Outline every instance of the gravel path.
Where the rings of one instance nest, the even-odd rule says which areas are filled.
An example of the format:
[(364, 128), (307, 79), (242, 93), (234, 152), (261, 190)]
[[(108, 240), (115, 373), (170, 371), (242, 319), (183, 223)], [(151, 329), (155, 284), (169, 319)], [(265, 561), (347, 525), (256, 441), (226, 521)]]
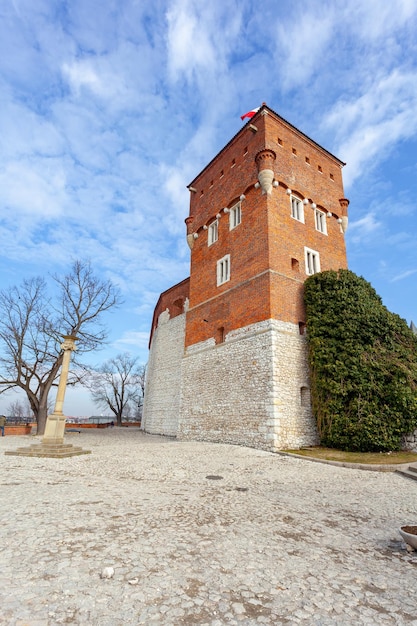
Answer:
[[(230, 445), (175, 441), (145, 435), (137, 429), (112, 429), (66, 434), (66, 441), (91, 450), (93, 454), (61, 460), (7, 456), (2, 452), (32, 443), (33, 437), (0, 437), (1, 490), (0, 495), (0, 623), (15, 626), (49, 626), (71, 624), (91, 626), (168, 625), (285, 625), (300, 624), (308, 626), (373, 625), (417, 626), (417, 552), (408, 553), (397, 531), (401, 524), (417, 524), (417, 483), (393, 474), (342, 468)], [(110, 578), (100, 577), (106, 567), (108, 571)]]

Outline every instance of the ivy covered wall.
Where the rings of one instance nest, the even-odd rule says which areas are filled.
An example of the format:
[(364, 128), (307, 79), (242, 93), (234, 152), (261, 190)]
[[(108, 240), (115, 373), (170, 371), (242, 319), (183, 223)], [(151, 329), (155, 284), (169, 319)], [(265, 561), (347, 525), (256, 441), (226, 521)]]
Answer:
[(417, 429), (417, 338), (399, 316), (388, 311), (371, 285), (361, 277), (348, 270), (323, 272), (309, 277), (305, 284), (305, 293), (313, 412), (316, 418), (322, 445), (348, 450), (363, 451), (386, 451), (400, 449), (402, 436)]

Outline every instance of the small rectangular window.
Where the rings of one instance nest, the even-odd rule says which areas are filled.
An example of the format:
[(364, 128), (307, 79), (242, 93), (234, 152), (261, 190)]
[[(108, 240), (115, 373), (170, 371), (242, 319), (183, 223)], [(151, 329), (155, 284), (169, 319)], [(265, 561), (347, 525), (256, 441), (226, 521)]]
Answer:
[(324, 234), (327, 234), (327, 230), (326, 215), (325, 213), (317, 209), (315, 209), (315, 222), (316, 230)]
[(241, 223), (241, 204), (240, 202), (234, 206), (230, 209), (229, 222), (229, 230), (233, 229)]
[(305, 266), (307, 275), (312, 275), (316, 273), (320, 272), (320, 263), (319, 252), (315, 251), (305, 247)]
[(291, 216), (295, 219), (304, 223), (304, 212), (303, 203), (300, 199), (295, 196), (291, 195), (290, 197), (291, 203)]
[(211, 245), (218, 240), (218, 220), (216, 220), (210, 224), (208, 228), (208, 243), (209, 247)]
[(230, 255), (226, 255), (221, 259), (217, 262), (217, 286), (219, 286), (230, 280)]

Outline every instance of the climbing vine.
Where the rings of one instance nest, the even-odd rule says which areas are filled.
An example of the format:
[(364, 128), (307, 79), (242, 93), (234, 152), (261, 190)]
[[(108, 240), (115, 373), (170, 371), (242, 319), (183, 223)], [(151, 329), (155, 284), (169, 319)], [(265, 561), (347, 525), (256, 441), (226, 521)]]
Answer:
[(363, 451), (386, 451), (400, 449), (402, 436), (417, 428), (417, 338), (399, 316), (388, 311), (371, 285), (361, 277), (348, 270), (320, 272), (308, 278), (305, 284), (305, 293), (313, 412), (316, 418), (322, 444), (344, 450)]

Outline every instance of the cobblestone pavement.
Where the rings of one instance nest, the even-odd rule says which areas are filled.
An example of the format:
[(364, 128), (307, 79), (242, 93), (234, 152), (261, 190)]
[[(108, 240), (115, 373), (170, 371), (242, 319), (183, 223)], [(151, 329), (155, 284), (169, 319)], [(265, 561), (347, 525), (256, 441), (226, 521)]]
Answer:
[[(331, 466), (232, 445), (180, 442), (144, 435), (138, 429), (113, 429), (67, 434), (65, 440), (91, 450), (93, 454), (61, 460), (6, 456), (2, 452), (33, 442), (33, 437), (0, 437), (0, 534), (0, 623), (15, 626), (52, 626), (59, 624), (122, 626), (143, 624), (220, 626), (225, 625), (397, 625), (417, 626), (417, 552), (408, 554), (397, 530), (402, 524), (417, 524), (417, 484), (393, 473), (372, 472)], [(115, 570), (110, 578), (100, 577), (105, 567)]]

